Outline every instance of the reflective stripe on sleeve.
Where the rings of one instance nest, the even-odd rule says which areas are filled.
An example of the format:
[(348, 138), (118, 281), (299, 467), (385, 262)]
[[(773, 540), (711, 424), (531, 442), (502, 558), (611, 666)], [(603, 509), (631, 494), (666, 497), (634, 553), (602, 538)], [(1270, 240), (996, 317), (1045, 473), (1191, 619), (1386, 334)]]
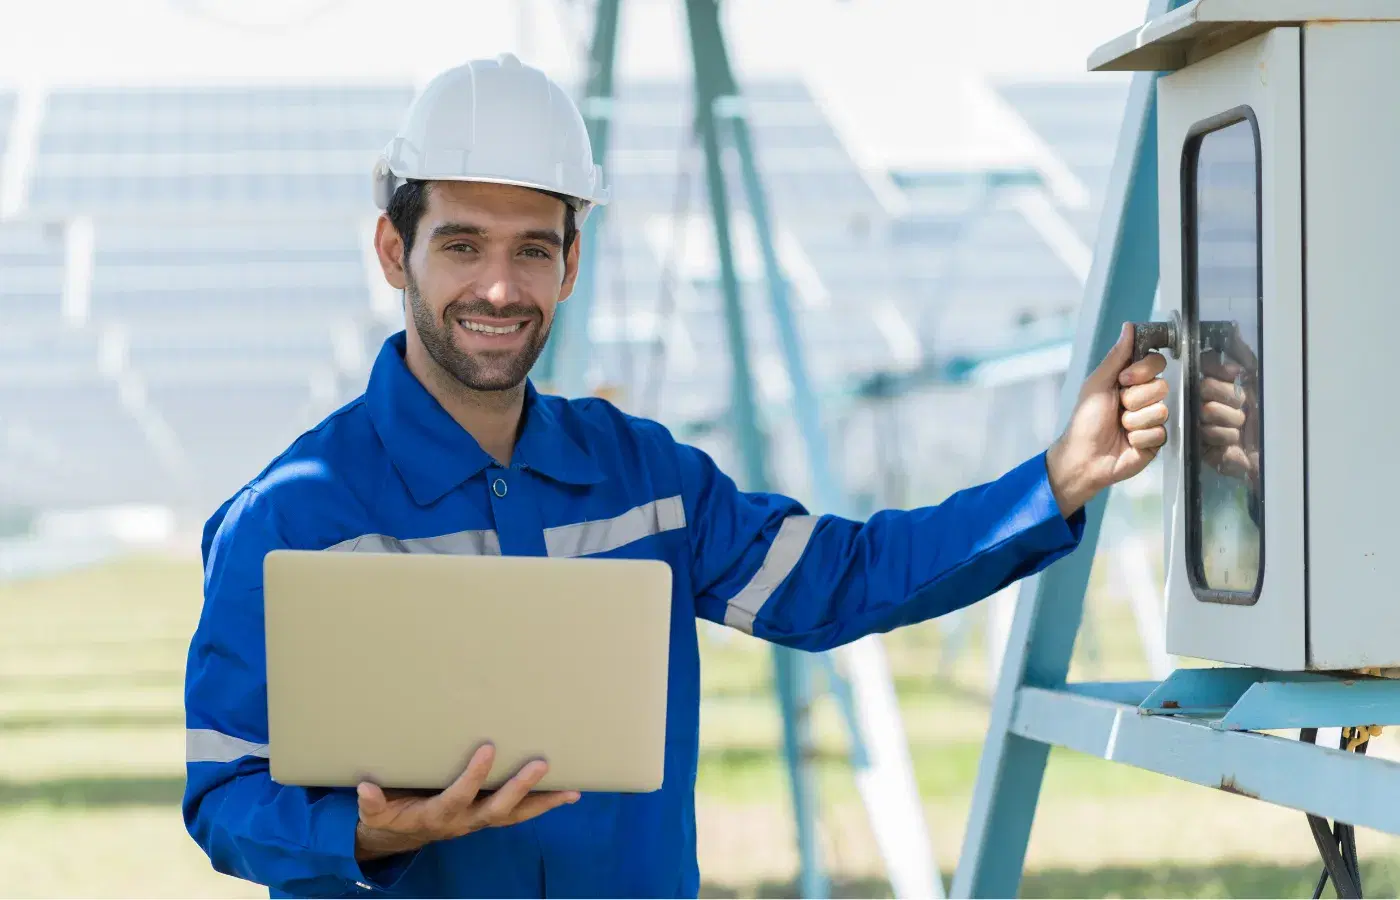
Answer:
[(795, 567), (808, 545), (819, 516), (789, 516), (783, 522), (760, 567), (751, 580), (728, 602), (724, 620), (725, 625), (752, 635), (753, 622), (766, 601)]
[(500, 556), (501, 552), (498, 534), (491, 529), (459, 532), (436, 536), (403, 540), (379, 534), (367, 534), (348, 540), (327, 548), (328, 551), (341, 552), (414, 553), (450, 555)]
[(231, 763), (248, 756), (268, 758), (268, 745), (256, 743), (227, 735), (217, 731), (206, 729), (186, 729), (186, 758), (188, 763), (206, 762)]
[(548, 556), (553, 557), (577, 557), (610, 551), (650, 536), (686, 527), (683, 499), (678, 495), (643, 504), (613, 518), (590, 521), (545, 529), (544, 535)]

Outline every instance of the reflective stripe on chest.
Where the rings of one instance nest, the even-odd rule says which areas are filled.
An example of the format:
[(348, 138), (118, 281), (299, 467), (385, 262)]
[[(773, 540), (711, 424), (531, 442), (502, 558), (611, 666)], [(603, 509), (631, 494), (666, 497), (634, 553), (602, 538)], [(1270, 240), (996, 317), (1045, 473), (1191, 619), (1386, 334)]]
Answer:
[[(678, 495), (642, 504), (614, 517), (546, 528), (543, 535), (549, 557), (577, 557), (609, 552), (652, 536), (685, 528), (686, 522), (682, 497)], [(400, 539), (378, 534), (366, 534), (332, 545), (326, 550), (339, 552), (418, 553), (460, 555), (501, 555), (498, 532), (487, 529), (464, 531), (422, 538)]]

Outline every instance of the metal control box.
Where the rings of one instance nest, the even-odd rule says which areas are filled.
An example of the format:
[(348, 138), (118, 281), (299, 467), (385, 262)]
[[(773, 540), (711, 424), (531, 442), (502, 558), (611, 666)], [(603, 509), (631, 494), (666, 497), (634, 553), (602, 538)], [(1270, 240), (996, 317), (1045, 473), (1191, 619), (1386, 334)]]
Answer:
[(1196, 0), (1099, 51), (1096, 68), (1159, 70), (1157, 122), (1161, 307), (1180, 321), (1167, 372), (1172, 391), (1168, 445), (1163, 450), (1168, 652), (1185, 657), (1283, 670), (1346, 670), (1400, 666), (1400, 422), (1393, 362), (1400, 354), (1400, 29), (1400, 3)]

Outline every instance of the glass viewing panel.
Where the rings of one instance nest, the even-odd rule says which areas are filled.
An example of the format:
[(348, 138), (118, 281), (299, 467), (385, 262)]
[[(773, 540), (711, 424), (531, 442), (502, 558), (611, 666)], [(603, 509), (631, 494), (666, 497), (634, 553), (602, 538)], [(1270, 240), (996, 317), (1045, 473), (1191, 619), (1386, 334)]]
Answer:
[(1187, 461), (1186, 469), (1188, 573), (1197, 598), (1211, 602), (1251, 604), (1257, 601), (1263, 573), (1263, 509), (1262, 382), (1260, 328), (1262, 305), (1258, 131), (1252, 115), (1246, 110), (1232, 116), (1233, 122), (1204, 130), (1186, 143), (1183, 171), (1183, 248), (1186, 254), (1184, 320), (1188, 332)]

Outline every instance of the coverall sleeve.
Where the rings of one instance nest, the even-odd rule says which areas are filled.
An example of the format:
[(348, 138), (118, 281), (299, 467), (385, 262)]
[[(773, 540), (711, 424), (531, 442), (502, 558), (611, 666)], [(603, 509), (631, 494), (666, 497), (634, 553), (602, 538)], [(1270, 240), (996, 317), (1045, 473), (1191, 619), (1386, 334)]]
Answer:
[(190, 647), (186, 671), (187, 783), (182, 805), (186, 828), (219, 872), (268, 886), (274, 895), (344, 896), (364, 893), (357, 885), (390, 889), (412, 862), (412, 855), (361, 865), (353, 855), (359, 804), (353, 789), (308, 789), (279, 785), (270, 779), (267, 752), (268, 737), (263, 624), (263, 558), (267, 552), (289, 546), (264, 498), (249, 488), (228, 506), (221, 519), (210, 520), (205, 539), (205, 598), (201, 617)]
[(995, 480), (951, 494), (942, 504), (915, 509), (881, 511), (863, 523), (831, 515), (811, 515), (795, 500), (775, 494), (742, 492), (701, 450), (682, 446), (681, 469), (687, 525), (692, 538), (692, 576), (698, 615), (774, 643), (810, 651), (829, 650), (864, 636), (931, 619), (969, 605), (1045, 567), (1073, 550), (1082, 538), (1085, 516), (1082, 510), (1065, 519), (1050, 488), (1043, 452)]

